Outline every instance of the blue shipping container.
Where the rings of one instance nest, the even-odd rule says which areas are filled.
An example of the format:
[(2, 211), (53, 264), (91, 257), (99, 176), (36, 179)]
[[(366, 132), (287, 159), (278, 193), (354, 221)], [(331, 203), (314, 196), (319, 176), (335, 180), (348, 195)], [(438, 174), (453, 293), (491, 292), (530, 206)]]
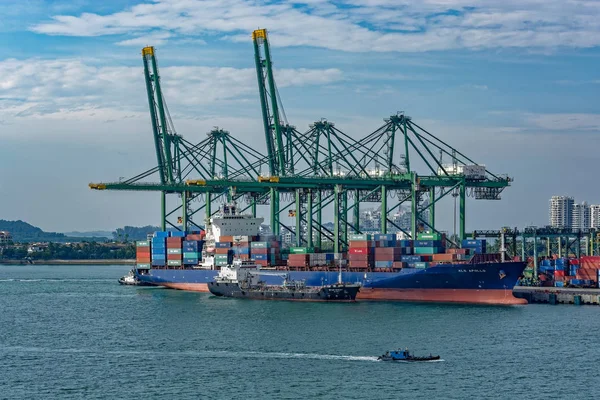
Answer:
[(466, 239), (468, 240), (464, 240), (460, 243), (463, 248), (467, 248), (481, 246), (486, 246), (486, 240), (484, 239)]
[(266, 254), (254, 254), (252, 257), (253, 259), (258, 260), (268, 260), (268, 255)]
[(197, 265), (199, 261), (199, 259), (197, 258), (184, 258), (183, 262), (185, 263), (183, 264), (196, 265)]
[(216, 242), (215, 245), (216, 248), (230, 248), (231, 246), (231, 242)]
[(404, 255), (402, 256), (401, 257), (401, 261), (404, 262), (410, 263), (419, 262), (421, 261), (421, 256), (415, 255)]
[(375, 264), (375, 268), (391, 268), (393, 264), (393, 261), (376, 261)]
[(151, 262), (151, 265), (154, 266), (165, 266), (166, 264), (166, 260), (154, 260), (154, 258)]
[(555, 287), (564, 287), (564, 282), (562, 281), (556, 281), (555, 283)]
[(411, 240), (399, 240), (401, 241), (397, 241), (397, 245), (400, 247), (413, 247), (413, 241)]
[(184, 252), (198, 252), (202, 251), (203, 247), (203, 245), (200, 245), (196, 246), (183, 246), (182, 248)]
[(170, 232), (160, 231), (158, 231), (153, 234), (154, 238), (166, 238), (170, 237)]

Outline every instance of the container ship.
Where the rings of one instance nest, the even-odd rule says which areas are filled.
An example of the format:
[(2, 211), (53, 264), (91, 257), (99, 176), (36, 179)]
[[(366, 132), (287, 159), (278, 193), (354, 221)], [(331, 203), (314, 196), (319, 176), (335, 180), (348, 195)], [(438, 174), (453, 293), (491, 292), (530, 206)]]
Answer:
[[(137, 279), (149, 284), (190, 291), (209, 292), (208, 284), (215, 280), (221, 267), (231, 265), (234, 259), (251, 260), (264, 270), (285, 271), (294, 281), (304, 281), (307, 286), (321, 286), (337, 282), (340, 269), (344, 282), (358, 283), (362, 286), (356, 300), (386, 300), (510, 305), (528, 303), (513, 296), (513, 288), (522, 275), (527, 263), (520, 261), (501, 261), (500, 254), (487, 254), (485, 240), (463, 240), (461, 248), (447, 248), (444, 235), (436, 233), (420, 233), (415, 240), (398, 240), (395, 234), (354, 234), (349, 236), (349, 247), (347, 253), (322, 253), (316, 248), (298, 247), (282, 248), (280, 237), (272, 235), (258, 235), (263, 218), (239, 213), (235, 204), (226, 204), (207, 223), (205, 232), (156, 232), (145, 241), (137, 242)], [(264, 276), (265, 284), (276, 285), (278, 281), (276, 276)]]

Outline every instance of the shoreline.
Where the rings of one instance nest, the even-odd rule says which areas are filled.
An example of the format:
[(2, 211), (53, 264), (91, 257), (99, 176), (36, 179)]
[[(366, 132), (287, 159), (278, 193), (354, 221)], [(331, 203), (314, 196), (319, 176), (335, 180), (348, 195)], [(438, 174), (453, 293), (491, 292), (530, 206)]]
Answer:
[(69, 260), (54, 259), (52, 260), (31, 260), (31, 262), (27, 260), (0, 260), (0, 265), (136, 265), (136, 259), (91, 259)]

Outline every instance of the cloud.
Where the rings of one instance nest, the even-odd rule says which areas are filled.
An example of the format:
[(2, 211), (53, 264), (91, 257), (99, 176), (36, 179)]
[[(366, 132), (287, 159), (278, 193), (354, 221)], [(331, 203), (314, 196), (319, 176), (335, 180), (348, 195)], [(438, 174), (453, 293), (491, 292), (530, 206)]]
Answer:
[(534, 126), (545, 130), (554, 131), (560, 131), (566, 134), (576, 131), (600, 132), (600, 114), (574, 113), (559, 113), (557, 114), (526, 114), (525, 117), (528, 122)]
[(273, 2), (261, 0), (157, 0), (136, 5), (112, 14), (83, 13), (79, 15), (55, 15), (48, 21), (32, 26), (31, 30), (42, 34), (75, 36), (138, 35), (120, 42), (138, 43), (137, 39), (151, 32), (159, 32), (179, 37), (203, 35), (207, 37), (217, 35), (232, 41), (249, 41), (249, 32), (258, 27), (267, 27), (272, 33), (272, 43), (276, 46), (312, 46), (344, 51), (415, 52), (464, 48), (474, 49), (499, 48), (555, 49), (560, 47), (587, 48), (600, 45), (600, 7), (597, 2), (586, 0), (550, 0), (543, 2), (536, 0), (510, 1), (492, 0), (425, 0), (418, 2), (403, 0), (314, 0)]
[[(110, 120), (146, 111), (147, 105), (145, 84), (142, 67), (117, 67), (97, 66), (78, 59), (62, 59), (54, 60), (32, 59), (22, 60), (10, 59), (0, 62), (0, 119), (8, 123), (15, 118), (32, 118), (43, 116), (66, 119)], [(194, 66), (171, 66), (160, 69), (163, 90), (169, 105), (180, 113), (198, 114), (197, 107), (241, 101), (258, 98), (255, 69), (241, 68)], [(343, 80), (342, 70), (334, 69), (301, 69), (282, 69), (275, 72), (279, 88), (324, 84)], [(114, 110), (112, 116), (108, 110)]]
[(165, 43), (169, 38), (173, 36), (170, 32), (159, 32), (156, 33), (145, 35), (134, 38), (121, 41), (116, 43), (117, 45), (122, 46), (128, 46), (143, 47), (151, 45), (155, 46), (159, 46)]

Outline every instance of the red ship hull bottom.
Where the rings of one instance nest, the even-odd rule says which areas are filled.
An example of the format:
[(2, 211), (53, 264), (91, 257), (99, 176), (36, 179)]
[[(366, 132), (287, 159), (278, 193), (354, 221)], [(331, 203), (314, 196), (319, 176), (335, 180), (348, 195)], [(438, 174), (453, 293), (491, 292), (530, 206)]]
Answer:
[[(504, 289), (493, 290), (493, 289), (482, 290), (468, 289), (388, 289), (370, 288), (362, 287), (357, 296), (357, 300), (403, 301), (426, 302), (440, 302), (459, 303), (480, 304), (513, 305), (528, 304), (527, 300), (517, 298), (513, 296), (512, 290)], [(209, 292), (208, 283), (161, 283), (161, 285), (168, 288), (182, 290), (198, 292)]]
[(204, 292), (208, 293), (209, 291), (207, 283), (160, 283), (160, 285), (171, 289), (175, 289), (182, 290), (198, 292)]
[(528, 304), (527, 300), (514, 297), (511, 289), (488, 289), (484, 290), (468, 289), (391, 289), (369, 288), (362, 287), (358, 293), (357, 300), (378, 300), (391, 301), (389, 300), (403, 301), (449, 303), (485, 304), (502, 305), (513, 305)]

